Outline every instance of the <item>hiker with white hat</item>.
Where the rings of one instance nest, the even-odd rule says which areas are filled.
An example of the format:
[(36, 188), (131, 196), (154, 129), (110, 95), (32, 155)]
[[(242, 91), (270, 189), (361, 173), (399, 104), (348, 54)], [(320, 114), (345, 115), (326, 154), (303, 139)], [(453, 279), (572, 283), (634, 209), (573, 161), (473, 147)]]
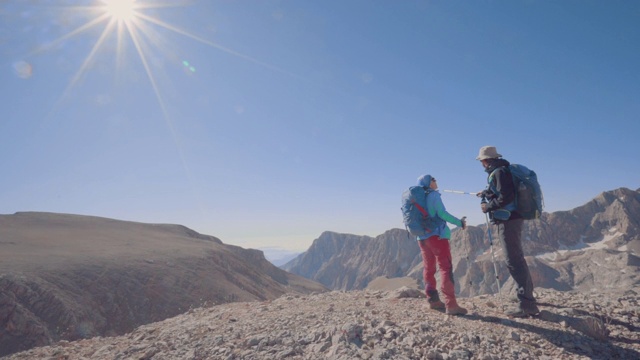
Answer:
[(527, 263), (524, 257), (521, 238), (524, 220), (522, 216), (516, 209), (516, 190), (511, 172), (509, 168), (510, 163), (499, 154), (495, 146), (482, 146), (477, 157), (488, 174), (488, 185), (485, 191), (479, 192), (478, 196), (483, 198), (481, 205), (482, 212), (490, 215), (492, 222), (497, 226), (499, 239), (506, 255), (506, 265), (517, 287), (518, 308), (509, 309), (504, 313), (510, 317), (526, 317), (536, 315), (539, 311), (533, 293), (533, 283)]

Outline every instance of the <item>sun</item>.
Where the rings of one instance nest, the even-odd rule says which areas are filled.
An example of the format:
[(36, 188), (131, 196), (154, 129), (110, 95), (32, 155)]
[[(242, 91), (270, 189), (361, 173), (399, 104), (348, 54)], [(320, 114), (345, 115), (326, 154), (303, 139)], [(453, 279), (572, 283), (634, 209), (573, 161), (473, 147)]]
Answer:
[(111, 18), (119, 22), (123, 22), (127, 23), (132, 21), (135, 18), (137, 5), (134, 0), (103, 0), (104, 5), (104, 9), (107, 15)]

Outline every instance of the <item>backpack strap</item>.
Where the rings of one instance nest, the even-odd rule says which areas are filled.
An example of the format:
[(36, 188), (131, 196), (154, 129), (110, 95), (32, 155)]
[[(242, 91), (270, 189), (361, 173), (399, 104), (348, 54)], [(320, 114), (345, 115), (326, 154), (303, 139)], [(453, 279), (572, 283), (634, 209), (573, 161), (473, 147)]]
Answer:
[(512, 175), (510, 168), (510, 166), (505, 166), (498, 167), (492, 171), (489, 175), (487, 180), (489, 184), (490, 185), (491, 185), (491, 181), (493, 180), (495, 176), (494, 175), (499, 169), (504, 168), (506, 171), (507, 172)]
[[(497, 196), (498, 195), (496, 186), (491, 182), (495, 177), (495, 173), (500, 169), (504, 168), (505, 173), (511, 177), (514, 187), (514, 191), (517, 195), (516, 185), (517, 181), (511, 170), (511, 165), (506, 165), (497, 168), (492, 171), (488, 177), (487, 182), (488, 180), (488, 189)], [(517, 206), (517, 199), (515, 195), (513, 201), (494, 211), (501, 211), (502, 209), (509, 212), (516, 210)]]
[(412, 204), (421, 212), (424, 217), (428, 217), (429, 215), (427, 211), (414, 200), (412, 200)]
[[(424, 217), (428, 217), (430, 216), (427, 210), (421, 206), (414, 200), (412, 200), (412, 204), (417, 208)], [(424, 198), (428, 197), (429, 194), (435, 190), (425, 186), (421, 187), (424, 189), (426, 194)]]

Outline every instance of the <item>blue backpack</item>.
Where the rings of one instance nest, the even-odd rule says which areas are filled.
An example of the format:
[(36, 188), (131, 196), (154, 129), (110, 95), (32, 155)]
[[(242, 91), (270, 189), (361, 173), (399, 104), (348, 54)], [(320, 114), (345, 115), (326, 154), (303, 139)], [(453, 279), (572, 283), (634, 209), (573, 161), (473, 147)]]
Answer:
[(402, 197), (402, 205), (401, 209), (403, 216), (403, 222), (408, 232), (412, 235), (419, 237), (425, 236), (439, 225), (437, 219), (430, 216), (427, 210), (427, 196), (434, 190), (430, 189), (427, 190), (420, 186), (412, 186), (403, 192)]
[[(536, 173), (523, 165), (515, 164), (510, 164), (508, 168), (512, 176), (516, 193), (516, 197), (515, 204), (510, 207), (512, 208), (507, 210), (515, 210), (526, 220), (537, 219), (541, 217), (544, 205), (543, 196), (539, 182), (538, 182)], [(489, 177), (489, 183), (491, 183), (493, 172)]]

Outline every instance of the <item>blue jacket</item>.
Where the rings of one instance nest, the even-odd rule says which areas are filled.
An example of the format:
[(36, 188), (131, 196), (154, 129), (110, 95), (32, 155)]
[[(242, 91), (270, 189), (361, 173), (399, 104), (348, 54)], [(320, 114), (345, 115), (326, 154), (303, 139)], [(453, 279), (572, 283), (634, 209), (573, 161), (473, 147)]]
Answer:
[(418, 238), (418, 240), (423, 240), (435, 235), (436, 235), (444, 239), (450, 239), (451, 231), (447, 225), (447, 222), (458, 226), (462, 226), (461, 220), (448, 213), (441, 199), (441, 194), (437, 191), (431, 191), (427, 196), (427, 210), (430, 216), (440, 219), (439, 226), (435, 227), (431, 232), (424, 236)]

